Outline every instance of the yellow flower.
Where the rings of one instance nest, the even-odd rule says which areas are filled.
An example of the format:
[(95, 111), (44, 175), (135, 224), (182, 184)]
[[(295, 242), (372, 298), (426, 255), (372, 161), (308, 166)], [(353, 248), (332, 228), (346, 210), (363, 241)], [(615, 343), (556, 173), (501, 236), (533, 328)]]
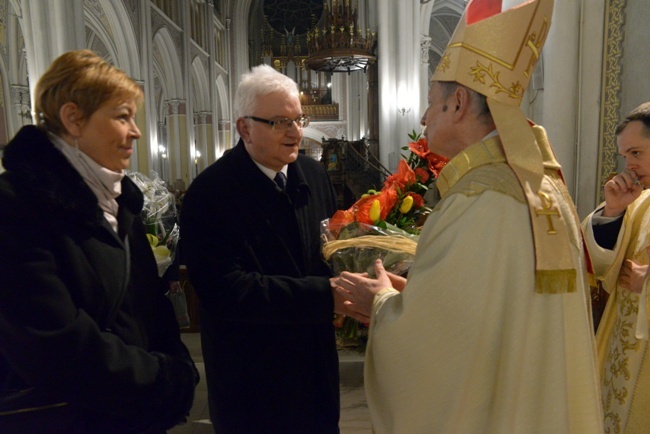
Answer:
[(379, 200), (375, 199), (372, 204), (368, 215), (371, 220), (375, 223), (380, 219), (381, 206)]
[(400, 206), (399, 211), (403, 214), (405, 214), (409, 212), (413, 206), (414, 200), (412, 196), (406, 196)]
[(169, 257), (171, 252), (170, 251), (166, 246), (160, 245), (162, 246), (152, 247), (153, 252), (157, 263)]
[(157, 236), (153, 235), (154, 234), (147, 233), (147, 238), (149, 243), (152, 247), (152, 248), (157, 246), (158, 244), (158, 240)]

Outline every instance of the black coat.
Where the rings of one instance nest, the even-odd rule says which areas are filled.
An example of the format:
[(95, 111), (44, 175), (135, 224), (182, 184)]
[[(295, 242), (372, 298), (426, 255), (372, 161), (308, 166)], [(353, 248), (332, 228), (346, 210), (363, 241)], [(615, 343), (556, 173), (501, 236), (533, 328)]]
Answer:
[(338, 433), (339, 403), (338, 362), (333, 325), (333, 297), (329, 280), (330, 270), (321, 257), (319, 222), (331, 216), (336, 208), (335, 194), (327, 173), (319, 162), (302, 155), (288, 167), (288, 185), (285, 193), (257, 167), (240, 141), (238, 145), (199, 175), (191, 185), (184, 199), (181, 215), (181, 232), (188, 271), (201, 303), (201, 330), (211, 415), (217, 433)]
[[(118, 433), (162, 431), (183, 420), (191, 408), (197, 373), (186, 348), (182, 343), (171, 305), (165, 296), (166, 286), (157, 275), (157, 269), (140, 217), (143, 195), (127, 176), (123, 179), (118, 212), (119, 235), (114, 232), (104, 217), (95, 196), (78, 173), (40, 130), (30, 126), (22, 129), (5, 149), (3, 163), (7, 171), (0, 175), (0, 382), (0, 432), (7, 432), (12, 424), (22, 426), (21, 432), (110, 432)], [(19, 410), (41, 408), (24, 414)]]

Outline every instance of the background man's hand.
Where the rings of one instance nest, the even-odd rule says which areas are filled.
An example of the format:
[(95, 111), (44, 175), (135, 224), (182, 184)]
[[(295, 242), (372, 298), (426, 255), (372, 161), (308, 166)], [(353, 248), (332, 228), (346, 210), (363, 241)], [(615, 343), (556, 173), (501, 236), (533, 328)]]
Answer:
[(626, 207), (640, 196), (643, 190), (643, 186), (638, 181), (637, 175), (633, 172), (626, 170), (606, 182), (604, 190), (605, 201), (606, 203), (603, 212), (603, 216), (608, 217), (613, 217), (621, 215), (625, 211)]
[(648, 270), (648, 265), (644, 265), (638, 264), (628, 259), (623, 265), (619, 274), (619, 283), (622, 287), (639, 294), (642, 292), (643, 286)]

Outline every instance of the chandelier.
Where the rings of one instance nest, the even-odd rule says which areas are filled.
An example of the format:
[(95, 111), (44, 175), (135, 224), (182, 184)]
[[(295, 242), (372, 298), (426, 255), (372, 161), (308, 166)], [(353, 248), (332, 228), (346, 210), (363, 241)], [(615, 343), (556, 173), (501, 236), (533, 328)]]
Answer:
[(324, 22), (321, 28), (316, 24), (307, 34), (307, 44), (308, 56), (304, 63), (310, 69), (327, 72), (349, 72), (361, 70), (366, 71), (369, 64), (376, 62), (374, 52), (376, 44), (376, 32), (372, 32), (368, 29), (363, 34), (358, 25), (358, 8), (352, 6), (352, 0), (329, 0), (324, 4), (323, 17)]

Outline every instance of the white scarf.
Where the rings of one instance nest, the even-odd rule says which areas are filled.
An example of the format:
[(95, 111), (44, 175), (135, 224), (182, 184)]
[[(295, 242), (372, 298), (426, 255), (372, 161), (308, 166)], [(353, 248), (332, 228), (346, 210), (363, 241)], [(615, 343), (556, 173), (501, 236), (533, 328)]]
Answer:
[(106, 219), (117, 234), (118, 228), (117, 215), (119, 207), (116, 198), (121, 195), (121, 181), (124, 176), (124, 171), (116, 172), (110, 170), (100, 165), (76, 147), (70, 145), (61, 138), (49, 132), (49, 137), (56, 148), (60, 150), (70, 163), (78, 172), (97, 198), (99, 205), (103, 212)]

